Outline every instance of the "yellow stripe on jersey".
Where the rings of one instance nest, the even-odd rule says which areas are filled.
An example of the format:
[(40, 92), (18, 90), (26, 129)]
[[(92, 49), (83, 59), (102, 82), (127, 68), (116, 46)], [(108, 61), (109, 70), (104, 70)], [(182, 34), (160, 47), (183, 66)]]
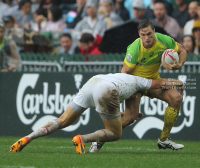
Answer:
[(127, 67), (134, 68), (136, 64), (129, 63), (126, 59), (125, 57), (124, 62), (125, 64), (129, 66)]

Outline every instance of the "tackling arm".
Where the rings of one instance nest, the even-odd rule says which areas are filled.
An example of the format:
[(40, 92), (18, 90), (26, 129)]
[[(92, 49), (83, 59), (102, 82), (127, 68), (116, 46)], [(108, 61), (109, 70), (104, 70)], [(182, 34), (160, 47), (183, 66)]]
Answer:
[(152, 84), (150, 88), (151, 89), (156, 89), (160, 88), (164, 89), (179, 88), (181, 90), (181, 94), (182, 94), (184, 85), (182, 81), (177, 80), (173, 79), (161, 79), (157, 80), (152, 80)]

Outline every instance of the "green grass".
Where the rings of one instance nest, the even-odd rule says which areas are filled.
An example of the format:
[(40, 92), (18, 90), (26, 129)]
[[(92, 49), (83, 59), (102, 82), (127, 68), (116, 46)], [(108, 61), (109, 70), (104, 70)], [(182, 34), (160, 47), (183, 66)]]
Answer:
[(0, 168), (68, 168), (134, 168), (200, 168), (200, 142), (189, 142), (187, 141), (179, 142), (184, 144), (185, 146), (184, 150), (174, 151), (169, 149), (163, 150), (159, 150), (157, 147), (157, 140), (122, 140), (115, 142), (105, 144), (103, 148), (100, 153), (90, 154), (88, 151), (90, 144), (87, 144), (86, 148), (87, 154), (75, 154), (75, 148), (72, 144), (71, 139), (57, 138), (40, 138), (32, 142), (19, 153), (10, 153), (9, 148), (19, 137), (0, 137)]

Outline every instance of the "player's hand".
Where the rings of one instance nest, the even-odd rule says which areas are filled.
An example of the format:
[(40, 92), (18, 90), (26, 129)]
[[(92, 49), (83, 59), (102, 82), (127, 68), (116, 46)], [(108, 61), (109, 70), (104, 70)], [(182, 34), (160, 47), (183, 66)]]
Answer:
[(181, 68), (182, 67), (182, 63), (177, 62), (175, 58), (173, 58), (174, 62), (174, 64), (172, 64), (172, 70), (176, 70)]
[(164, 68), (168, 70), (176, 70), (181, 68), (182, 67), (182, 63), (177, 62), (175, 58), (173, 58), (174, 62), (174, 64), (170, 64), (166, 62), (163, 63)]

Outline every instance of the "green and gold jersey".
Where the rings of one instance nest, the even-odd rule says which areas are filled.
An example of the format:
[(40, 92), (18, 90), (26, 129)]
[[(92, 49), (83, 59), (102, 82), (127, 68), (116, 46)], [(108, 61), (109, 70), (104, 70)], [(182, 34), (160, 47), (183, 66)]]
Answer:
[(147, 49), (143, 46), (141, 38), (136, 39), (132, 44), (128, 46), (125, 59), (124, 60), (125, 64), (134, 69), (132, 74), (134, 75), (143, 77), (151, 79), (156, 79), (160, 78), (159, 71), (160, 66), (161, 62), (162, 53), (167, 49), (173, 49), (178, 52), (178, 43), (172, 38), (166, 35), (161, 34), (159, 33), (155, 33), (156, 38), (156, 42), (153, 47)]

